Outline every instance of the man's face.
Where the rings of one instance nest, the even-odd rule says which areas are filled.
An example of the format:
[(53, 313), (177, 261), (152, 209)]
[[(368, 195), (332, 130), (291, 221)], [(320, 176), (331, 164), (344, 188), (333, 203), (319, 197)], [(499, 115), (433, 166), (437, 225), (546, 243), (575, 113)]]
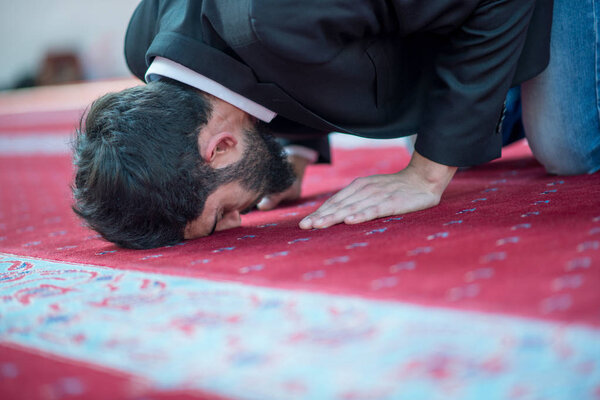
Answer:
[(208, 196), (202, 213), (197, 219), (188, 223), (184, 233), (185, 240), (209, 235), (213, 232), (237, 227), (241, 225), (240, 215), (253, 209), (262, 198), (267, 195), (284, 191), (292, 184), (295, 179), (291, 166), (286, 160), (281, 146), (272, 135), (268, 133), (262, 124), (257, 124), (252, 129), (244, 131), (244, 141), (245, 147), (242, 159), (225, 168), (216, 170), (218, 182), (225, 182)]

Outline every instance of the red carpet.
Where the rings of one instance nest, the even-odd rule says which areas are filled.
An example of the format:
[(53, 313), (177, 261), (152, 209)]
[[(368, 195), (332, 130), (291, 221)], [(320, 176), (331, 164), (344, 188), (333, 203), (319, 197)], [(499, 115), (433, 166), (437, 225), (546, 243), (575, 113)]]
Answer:
[(0, 161), (2, 252), (47, 259), (227, 280), (238, 280), (247, 283), (333, 292), (555, 319), (600, 324), (599, 304), (600, 260), (600, 175), (556, 178), (548, 176), (530, 156), (524, 143), (505, 151), (505, 158), (489, 165), (458, 173), (437, 208), (395, 218), (387, 218), (356, 226), (336, 226), (326, 230), (303, 231), (296, 227), (299, 220), (315, 208), (331, 193), (362, 174), (394, 172), (407, 162), (408, 157), (402, 148), (382, 149), (339, 150), (334, 153), (335, 167), (317, 166), (309, 169), (304, 199), (299, 203), (270, 212), (255, 212), (245, 216), (242, 228), (216, 233), (213, 237), (187, 242), (175, 247), (143, 251), (124, 250), (97, 238), (94, 232), (84, 229), (71, 211), (69, 185), (72, 172), (69, 156), (3, 157)]
[[(565, 177), (548, 176), (534, 159), (524, 141), (504, 150), (503, 158), (490, 164), (458, 172), (437, 208), (353, 226), (340, 225), (324, 230), (301, 231), (296, 224), (329, 196), (359, 176), (395, 172), (407, 164), (409, 157), (404, 148), (334, 149), (334, 166), (310, 166), (305, 181), (302, 200), (270, 212), (253, 212), (243, 217), (243, 227), (170, 247), (144, 251), (123, 250), (105, 241), (83, 226), (71, 211), (70, 184), (73, 172), (69, 155), (0, 155), (0, 252), (9, 255), (134, 271), (223, 282), (228, 281), (259, 287), (271, 287), (302, 292), (316, 292), (514, 316), (586, 326), (596, 330), (600, 323), (600, 175)], [(13, 345), (0, 348), (0, 362), (26, 365), (32, 372), (0, 390), (11, 398), (37, 398), (25, 389), (28, 385), (47, 386), (56, 392), (46, 398), (61, 398), (78, 387), (54, 379), (52, 386), (46, 385), (46, 375), (34, 371), (54, 369), (71, 374), (68, 360), (49, 359), (43, 354), (31, 354)], [(46, 110), (33, 113), (35, 123), (11, 109), (0, 117), (0, 136), (69, 131), (74, 109), (53, 113)], [(120, 373), (90, 369), (85, 363), (77, 364), (83, 377), (89, 377), (88, 387), (108, 387), (126, 397), (137, 396), (131, 385), (138, 380)], [(159, 392), (143, 391), (150, 398), (205, 397), (199, 393)], [(9, 268), (8, 283), (15, 280), (16, 263)], [(148, 279), (140, 288), (145, 289), (154, 282)], [(96, 398), (107, 398), (101, 390)], [(7, 323), (0, 313), (0, 325)]]
[[(224, 400), (224, 398), (208, 393), (175, 391), (165, 392), (150, 392), (146, 390), (147, 383), (134, 376), (117, 373), (108, 369), (99, 369), (97, 365), (74, 364), (71, 360), (65, 359), (49, 354), (36, 354), (25, 348), (16, 348), (0, 346), (0, 352), (3, 369), (2, 373), (3, 377), (0, 381), (0, 392), (4, 399), (38, 399), (80, 398), (87, 400), (114, 400), (130, 398), (161, 400), (190, 400), (200, 398), (204, 400)], [(12, 368), (20, 373), (13, 373)]]

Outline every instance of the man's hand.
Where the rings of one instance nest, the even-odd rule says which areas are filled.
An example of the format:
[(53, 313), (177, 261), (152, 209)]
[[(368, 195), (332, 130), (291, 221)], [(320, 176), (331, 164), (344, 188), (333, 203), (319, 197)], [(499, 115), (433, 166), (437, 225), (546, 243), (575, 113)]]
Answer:
[(380, 175), (358, 178), (348, 186), (326, 201), (319, 209), (302, 220), (300, 224), (301, 229), (326, 228), (339, 223), (354, 224), (392, 215), (396, 215), (426, 209), (438, 205), (442, 195), (457, 169), (436, 163), (414, 152), (411, 161), (407, 167), (396, 174)]
[(296, 155), (292, 155), (287, 158), (292, 165), (296, 178), (296, 179), (290, 188), (283, 192), (264, 197), (257, 206), (258, 210), (265, 211), (275, 208), (279, 204), (283, 202), (292, 201), (300, 199), (302, 182), (306, 168), (309, 163), (308, 159)]

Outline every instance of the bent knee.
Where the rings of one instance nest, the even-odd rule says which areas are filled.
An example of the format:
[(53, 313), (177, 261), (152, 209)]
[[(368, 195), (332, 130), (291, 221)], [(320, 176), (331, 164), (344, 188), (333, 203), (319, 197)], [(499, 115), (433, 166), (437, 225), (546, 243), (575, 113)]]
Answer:
[(556, 114), (551, 115), (545, 114), (532, 116), (528, 120), (524, 119), (525, 133), (534, 156), (546, 169), (548, 173), (559, 175), (575, 175), (593, 173), (600, 170), (600, 128), (595, 120), (583, 119), (577, 123), (563, 114)]
[(590, 174), (598, 170), (598, 168), (590, 168), (585, 165), (575, 165), (571, 164), (567, 165), (559, 164), (547, 164), (542, 162), (542, 164), (545, 168), (549, 174), (565, 176), (574, 175)]
[(532, 150), (535, 157), (544, 167), (548, 173), (558, 175), (571, 175), (590, 174), (600, 170), (600, 145), (595, 148), (571, 148), (559, 146), (541, 149), (532, 144)]

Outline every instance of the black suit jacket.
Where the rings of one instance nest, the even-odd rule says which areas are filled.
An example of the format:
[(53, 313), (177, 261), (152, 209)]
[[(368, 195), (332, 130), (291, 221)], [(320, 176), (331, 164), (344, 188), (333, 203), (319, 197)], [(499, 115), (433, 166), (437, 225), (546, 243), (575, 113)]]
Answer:
[[(277, 112), (278, 116), (272, 124), (275, 131), (309, 139), (315, 134), (335, 131), (375, 138), (389, 138), (419, 133), (415, 149), (424, 156), (445, 165), (466, 166), (485, 162), (500, 156), (501, 138), (497, 128), (502, 112), (504, 98), (510, 86), (535, 76), (544, 69), (548, 61), (552, 0), (174, 0), (143, 0), (132, 16), (125, 41), (125, 54), (130, 70), (141, 79), (154, 56), (162, 56), (184, 65)], [(323, 158), (327, 158), (327, 148), (321, 148)]]

